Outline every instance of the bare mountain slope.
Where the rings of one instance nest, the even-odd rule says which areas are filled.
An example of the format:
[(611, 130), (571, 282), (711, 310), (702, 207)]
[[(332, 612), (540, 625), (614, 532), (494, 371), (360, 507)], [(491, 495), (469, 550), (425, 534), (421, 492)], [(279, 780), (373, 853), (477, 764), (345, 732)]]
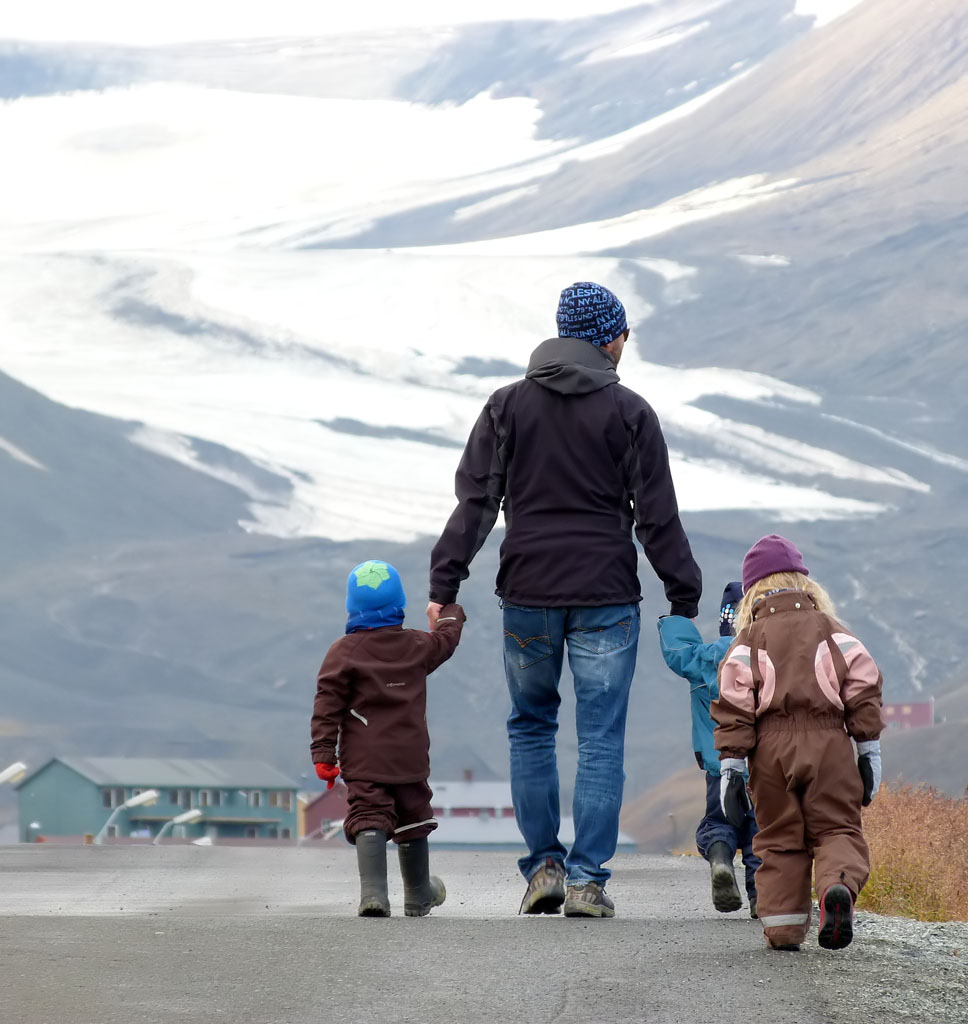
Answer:
[[(0, 372), (0, 566), (7, 567), (49, 557), (77, 545), (115, 544), (152, 538), (156, 540), (235, 530), (248, 513), (244, 495), (229, 484), (188, 469), (170, 459), (147, 452), (129, 439), (136, 425), (61, 406)], [(210, 445), (214, 466), (219, 463), (219, 453)], [(222, 452), (222, 458), (234, 462), (232, 453)]]
[[(954, 99), (968, 76), (968, 12), (958, 0), (938, 0), (927, 7), (900, 0), (863, 4), (831, 25), (793, 40), (700, 109), (603, 159), (565, 167), (525, 203), (510, 204), (478, 224), (490, 237), (609, 217), (669, 199), (716, 181), (753, 174), (800, 178), (806, 168), (821, 168), (834, 153), (826, 172), (850, 175), (865, 171), (873, 158), (893, 168), (924, 152), (925, 139), (912, 134), (920, 122), (931, 124), (954, 109), (958, 121), (946, 123), (944, 147), (965, 145), (964, 104), (957, 106)], [(893, 137), (899, 149), (887, 153), (874, 141), (881, 130)], [(471, 237), (476, 225), (472, 219), (462, 225), (462, 236)], [(943, 174), (956, 171), (944, 157), (936, 162)], [(632, 93), (635, 79), (625, 78), (622, 87)], [(948, 100), (934, 104), (948, 92)]]

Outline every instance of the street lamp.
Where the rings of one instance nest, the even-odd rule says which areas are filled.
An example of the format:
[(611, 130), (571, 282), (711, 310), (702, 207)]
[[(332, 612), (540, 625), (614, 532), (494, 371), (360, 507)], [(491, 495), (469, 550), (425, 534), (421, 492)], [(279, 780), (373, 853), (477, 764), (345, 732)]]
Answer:
[(98, 845), (102, 844), (109, 828), (113, 823), (116, 817), (124, 810), (139, 806), (155, 803), (161, 794), (155, 789), (149, 789), (131, 797), (115, 808), (105, 823), (94, 838), (93, 843)]
[(193, 808), (176, 816), (164, 823), (157, 835), (153, 840), (153, 845), (158, 845), (168, 830), (170, 830), (173, 826), (198, 820), (203, 816), (203, 812), (199, 809)]
[(8, 782), (17, 782), (25, 775), (27, 768), (26, 764), (18, 761), (10, 765), (6, 768), (0, 771), (0, 784)]

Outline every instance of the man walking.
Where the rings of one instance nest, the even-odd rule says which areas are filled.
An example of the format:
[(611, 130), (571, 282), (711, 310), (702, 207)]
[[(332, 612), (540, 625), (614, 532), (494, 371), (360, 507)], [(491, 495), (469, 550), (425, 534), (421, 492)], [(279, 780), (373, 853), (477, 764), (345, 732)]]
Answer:
[[(488, 400), (469, 437), (456, 474), (457, 505), (432, 552), (428, 617), (432, 625), (442, 606), (454, 602), (471, 563), (503, 509), (506, 524), (496, 588), (503, 607), (504, 661), (511, 702), (508, 726), (512, 796), (517, 822), (530, 852), (518, 862), (528, 885), (520, 913), (558, 913), (563, 903), (566, 916), (614, 917), (614, 904), (604, 890), (611, 873), (604, 866), (616, 850), (624, 777), (624, 737), (630, 686), (636, 662), (641, 594), (632, 528), (663, 585), (673, 614), (695, 618), (701, 593), (701, 575), (680, 522), (666, 446), (655, 412), (639, 395), (620, 384), (616, 369), (629, 334), (624, 306), (607, 287), (581, 281), (562, 290), (557, 313), (558, 337), (542, 342), (532, 354), (525, 378), (496, 391)], [(560, 677), (566, 645), (577, 701), (578, 767), (574, 795), (575, 842), (568, 852), (559, 840), (559, 786), (555, 747)]]

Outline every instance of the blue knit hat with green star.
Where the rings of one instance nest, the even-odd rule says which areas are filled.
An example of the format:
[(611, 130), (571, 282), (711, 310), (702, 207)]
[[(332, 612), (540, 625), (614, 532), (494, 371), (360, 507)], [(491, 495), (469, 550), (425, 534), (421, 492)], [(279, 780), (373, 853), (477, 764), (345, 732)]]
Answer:
[(399, 625), (403, 622), (406, 599), (399, 572), (391, 565), (380, 560), (367, 560), (350, 571), (347, 579), (346, 608), (349, 616), (345, 632), (350, 633), (363, 629), (374, 629), (386, 626)]

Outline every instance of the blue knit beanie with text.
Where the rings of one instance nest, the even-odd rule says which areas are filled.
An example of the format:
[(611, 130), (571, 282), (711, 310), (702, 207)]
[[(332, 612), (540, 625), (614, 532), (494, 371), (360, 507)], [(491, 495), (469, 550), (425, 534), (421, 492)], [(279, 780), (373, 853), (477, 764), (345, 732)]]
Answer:
[(597, 347), (608, 344), (627, 329), (627, 321), (624, 307), (617, 297), (607, 288), (594, 282), (577, 282), (561, 291), (556, 318), (559, 336), (586, 340)]
[(346, 632), (351, 633), (361, 629), (373, 629), (403, 623), (406, 598), (399, 573), (391, 564), (376, 560), (367, 560), (351, 570), (347, 578), (346, 607), (348, 617)]

